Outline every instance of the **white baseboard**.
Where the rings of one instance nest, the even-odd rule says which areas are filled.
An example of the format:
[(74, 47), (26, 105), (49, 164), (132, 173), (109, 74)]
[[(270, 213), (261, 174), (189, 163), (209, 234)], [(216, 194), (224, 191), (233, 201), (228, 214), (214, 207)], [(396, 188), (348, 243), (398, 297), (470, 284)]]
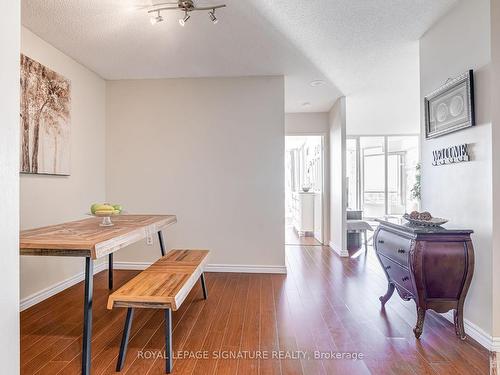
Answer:
[[(22, 299), (20, 302), (20, 312), (52, 296), (80, 282), (84, 280), (84, 272), (82, 272), (60, 282), (54, 284), (42, 290)], [(107, 262), (104, 262), (94, 265), (94, 274), (96, 274), (106, 269), (107, 269)]]
[[(244, 273), (256, 273), (279, 274), (287, 274), (286, 266), (279, 266), (257, 265), (239, 265), (217, 264), (209, 264), (205, 267), (206, 272), (221, 272)], [(152, 264), (149, 262), (114, 262), (114, 269), (129, 270), (143, 270)]]
[[(464, 327), (466, 334), (488, 350), (496, 352), (500, 352), (500, 337), (493, 337), (486, 332), (481, 328), (467, 319), (464, 319)], [(453, 315), (452, 311), (447, 312), (441, 315), (453, 324)]]
[(286, 274), (287, 272), (286, 266), (280, 266), (258, 265), (238, 265), (216, 264), (208, 264), (206, 268), (206, 272), (220, 272), (243, 273), (255, 273), (278, 274)]
[(329, 245), (329, 247), (336, 253), (341, 257), (349, 257), (349, 255), (348, 251), (343, 249), (338, 249), (330, 240)]

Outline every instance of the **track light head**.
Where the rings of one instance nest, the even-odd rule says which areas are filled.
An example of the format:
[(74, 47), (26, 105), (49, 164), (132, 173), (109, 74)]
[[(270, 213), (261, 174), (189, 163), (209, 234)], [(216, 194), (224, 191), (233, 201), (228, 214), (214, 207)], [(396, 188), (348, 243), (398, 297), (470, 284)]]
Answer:
[(162, 22), (164, 20), (160, 13), (160, 11), (158, 11), (156, 16), (150, 18), (150, 21), (152, 25), (156, 25), (158, 23)]
[(185, 17), (181, 19), (179, 19), (179, 24), (183, 27), (184, 27), (186, 23), (190, 18), (190, 16), (186, 10), (185, 15)]
[(213, 24), (217, 24), (219, 21), (215, 14), (215, 9), (213, 9), (213, 10), (209, 12), (209, 16)]

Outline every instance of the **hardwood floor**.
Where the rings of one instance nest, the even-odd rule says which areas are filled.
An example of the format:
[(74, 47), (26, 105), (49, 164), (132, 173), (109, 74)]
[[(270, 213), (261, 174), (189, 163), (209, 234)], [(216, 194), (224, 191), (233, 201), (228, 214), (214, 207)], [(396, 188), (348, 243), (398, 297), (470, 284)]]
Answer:
[(293, 245), (316, 246), (322, 246), (322, 244), (315, 238), (311, 236), (305, 236), (299, 237), (296, 231), (295, 231), (293, 227), (287, 227), (285, 233), (285, 244), (288, 245)]
[[(470, 338), (463, 342), (456, 338), (452, 324), (437, 314), (429, 313), (426, 319), (422, 338), (416, 341), (411, 330), (415, 322), (414, 302), (404, 302), (395, 295), (387, 304), (385, 310), (380, 310), (379, 296), (385, 292), (386, 280), (372, 250), (354, 259), (341, 259), (324, 246), (289, 246), (287, 250), (288, 275), (207, 273), (208, 299), (203, 301), (199, 282), (179, 310), (173, 314), (174, 330), (173, 337), (175, 358), (173, 374), (371, 374), (489, 374), (489, 353)], [(21, 374), (79, 374), (80, 361), (83, 285), (80, 283), (21, 313)], [(126, 309), (106, 310), (107, 291), (107, 274), (105, 270), (96, 276), (92, 352), (92, 374), (114, 374)], [(163, 312), (154, 310), (138, 310), (134, 319), (129, 347), (123, 374), (161, 374), (164, 370)], [(115, 287), (120, 286), (138, 272), (132, 271), (115, 271)], [(344, 353), (344, 359), (313, 359), (316, 351), (325, 357), (334, 352)], [(362, 353), (363, 359), (345, 359), (348, 354)], [(225, 359), (239, 353), (239, 358)], [(192, 358), (196, 355), (208, 358)]]

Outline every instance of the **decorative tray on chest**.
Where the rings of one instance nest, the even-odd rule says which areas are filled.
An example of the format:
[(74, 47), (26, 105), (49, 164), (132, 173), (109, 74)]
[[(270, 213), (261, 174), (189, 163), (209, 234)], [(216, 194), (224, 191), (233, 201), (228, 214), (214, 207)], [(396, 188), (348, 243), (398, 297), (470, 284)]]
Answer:
[(442, 225), (448, 222), (448, 220), (443, 218), (431, 217), (425, 220), (420, 218), (416, 218), (409, 215), (410, 214), (405, 214), (404, 213), (403, 218), (408, 221), (412, 224), (421, 226), (432, 227), (437, 227)]

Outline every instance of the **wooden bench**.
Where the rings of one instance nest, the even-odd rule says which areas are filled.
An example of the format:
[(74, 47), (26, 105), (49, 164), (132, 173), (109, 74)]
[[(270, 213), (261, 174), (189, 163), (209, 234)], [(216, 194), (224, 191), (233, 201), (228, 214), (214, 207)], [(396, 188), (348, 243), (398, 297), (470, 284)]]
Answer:
[(109, 296), (108, 301), (108, 310), (117, 307), (128, 307), (116, 370), (118, 373), (123, 368), (129, 339), (134, 310), (136, 308), (156, 308), (165, 310), (166, 355), (166, 372), (170, 373), (173, 365), (172, 354), (172, 311), (176, 311), (181, 305), (197, 281), (201, 280), (204, 299), (207, 299), (207, 291), (203, 272), (208, 258), (209, 250), (171, 250), (168, 254), (157, 261)]

